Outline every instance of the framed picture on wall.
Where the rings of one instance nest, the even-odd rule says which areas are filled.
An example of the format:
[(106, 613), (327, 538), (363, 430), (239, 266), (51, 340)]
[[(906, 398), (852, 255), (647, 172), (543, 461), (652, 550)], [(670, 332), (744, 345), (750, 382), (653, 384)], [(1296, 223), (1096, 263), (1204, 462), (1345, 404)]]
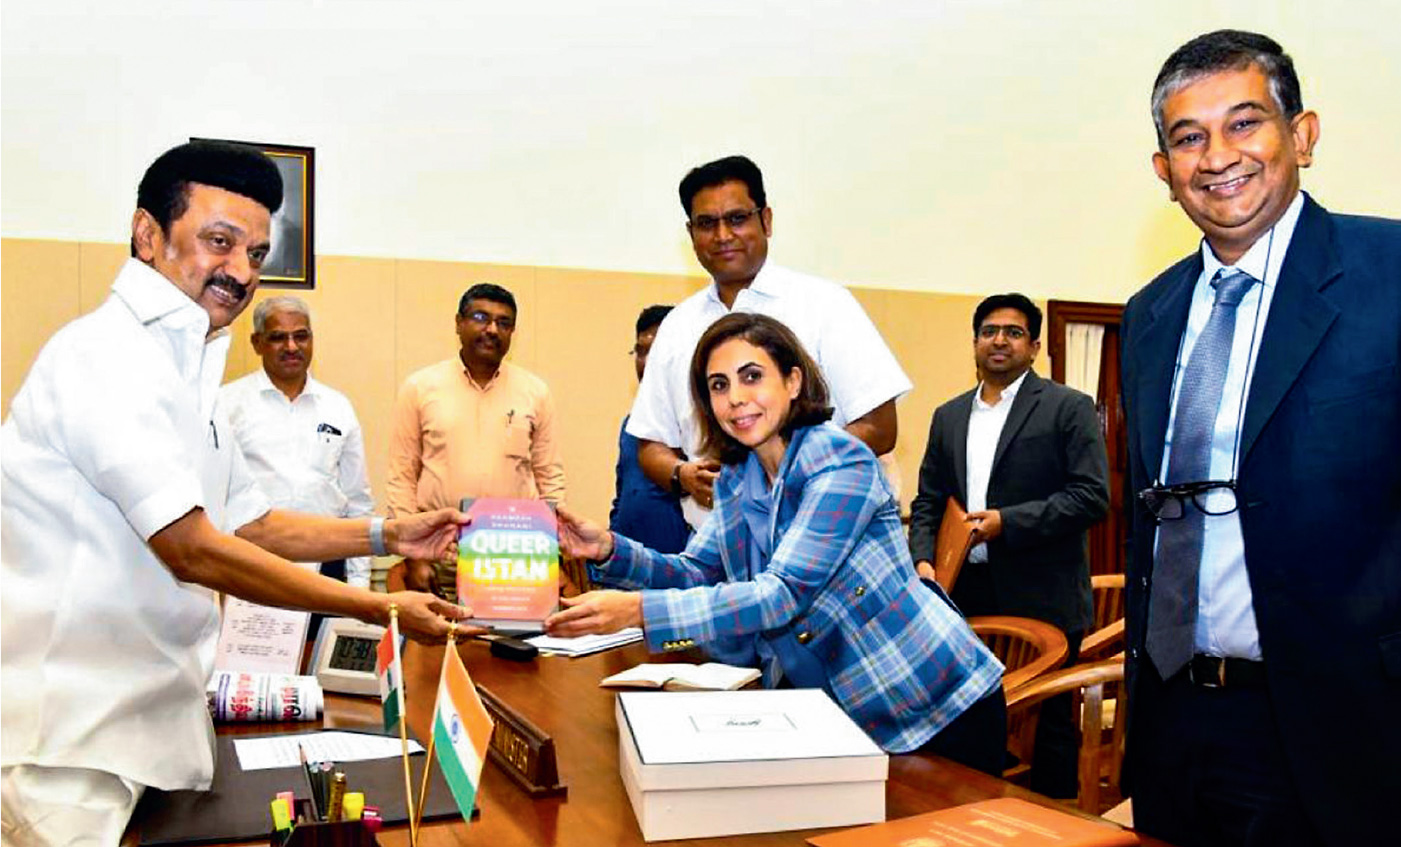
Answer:
[(284, 197), (281, 209), (273, 215), (270, 228), (271, 251), (262, 267), (261, 286), (306, 289), (314, 288), (315, 265), (314, 246), (314, 148), (243, 141), (232, 141), (258, 149), (268, 155), (276, 165), (282, 177), (284, 189)]

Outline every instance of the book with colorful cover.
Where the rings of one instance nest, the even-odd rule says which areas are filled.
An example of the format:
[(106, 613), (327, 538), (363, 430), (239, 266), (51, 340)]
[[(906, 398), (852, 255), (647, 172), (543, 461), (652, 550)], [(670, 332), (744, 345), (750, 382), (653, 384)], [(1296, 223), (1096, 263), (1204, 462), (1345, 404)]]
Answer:
[(458, 544), (458, 602), (471, 608), (473, 624), (509, 630), (541, 632), (545, 618), (557, 609), (559, 593), (559, 554), (557, 522), (553, 509), (548, 503), (538, 500), (492, 498), (464, 498), (460, 508), (471, 516), (471, 521), (460, 533)]
[(903, 845), (956, 845), (975, 844), (981, 847), (1132, 847), (1141, 843), (1134, 834), (1106, 821), (1098, 821), (1013, 798), (999, 798), (965, 804), (911, 817), (808, 838), (807, 842), (815, 847), (899, 847)]

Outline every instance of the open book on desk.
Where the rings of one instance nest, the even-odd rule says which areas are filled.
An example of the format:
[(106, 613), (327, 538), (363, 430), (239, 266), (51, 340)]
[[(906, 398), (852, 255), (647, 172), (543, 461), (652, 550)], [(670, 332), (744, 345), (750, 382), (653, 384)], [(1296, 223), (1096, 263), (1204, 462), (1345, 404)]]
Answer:
[(606, 678), (600, 682), (600, 687), (631, 688), (650, 688), (681, 691), (694, 690), (738, 690), (761, 676), (758, 669), (738, 667), (719, 663), (707, 663), (699, 665), (682, 663), (650, 663), (639, 665)]

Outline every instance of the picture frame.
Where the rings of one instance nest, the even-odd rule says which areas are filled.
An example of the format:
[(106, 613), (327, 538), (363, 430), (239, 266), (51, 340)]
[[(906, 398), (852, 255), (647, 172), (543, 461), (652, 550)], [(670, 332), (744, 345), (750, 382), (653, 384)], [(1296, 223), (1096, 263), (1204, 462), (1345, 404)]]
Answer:
[(222, 139), (191, 138), (192, 141), (219, 140), (255, 148), (270, 156), (283, 178), (284, 196), (282, 207), (273, 215), (270, 228), (272, 249), (262, 267), (260, 285), (274, 288), (313, 289), (315, 285), (314, 221), (315, 150), (311, 147)]

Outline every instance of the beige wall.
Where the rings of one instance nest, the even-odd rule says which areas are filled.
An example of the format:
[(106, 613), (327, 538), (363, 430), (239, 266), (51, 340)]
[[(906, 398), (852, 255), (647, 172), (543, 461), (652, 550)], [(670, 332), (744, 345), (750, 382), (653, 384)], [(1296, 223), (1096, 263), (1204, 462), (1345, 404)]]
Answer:
[[(636, 315), (646, 304), (676, 302), (702, 286), (699, 278), (520, 266), (319, 256), (316, 291), (298, 292), (312, 307), (316, 335), (315, 376), (350, 396), (364, 427), (372, 489), (382, 506), (391, 408), (398, 386), (411, 371), (455, 353), (457, 346), (452, 317), (460, 294), (474, 282), (489, 281), (508, 287), (518, 298), (520, 315), (510, 360), (541, 375), (554, 390), (562, 425), (561, 435), (570, 502), (588, 516), (604, 519), (611, 501), (618, 426), (636, 387), (629, 351)], [(126, 245), (19, 239), (0, 240), (0, 274), (4, 286), (0, 304), (0, 408), (4, 413), (40, 347), (60, 326), (101, 303), (127, 253)], [(901, 432), (897, 450), (908, 505), (933, 407), (972, 384), (970, 316), (979, 297), (857, 288), (855, 294), (882, 332), (916, 387), (899, 405)], [(261, 365), (246, 339), (251, 331), (251, 306), (235, 324), (227, 377), (236, 378)], [(288, 292), (263, 288), (258, 298)]]

